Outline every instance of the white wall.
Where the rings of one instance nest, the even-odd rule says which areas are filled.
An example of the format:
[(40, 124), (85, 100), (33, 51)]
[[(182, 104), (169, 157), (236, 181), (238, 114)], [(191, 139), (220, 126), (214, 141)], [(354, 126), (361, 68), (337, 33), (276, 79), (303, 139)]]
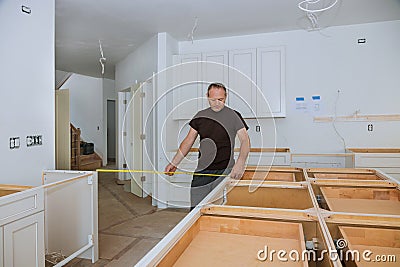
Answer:
[(135, 84), (135, 81), (141, 82), (146, 80), (151, 77), (153, 73), (157, 70), (157, 34), (139, 47), (133, 52), (124, 59), (116, 64), (115, 73), (115, 87), (117, 91), (125, 89)]
[[(133, 52), (124, 59), (116, 64), (115, 73), (115, 88), (117, 93), (122, 90), (129, 88), (137, 82), (141, 82), (146, 80), (152, 76), (157, 70), (157, 59), (158, 55), (157, 46), (158, 48), (157, 34), (140, 46)], [(117, 159), (117, 164), (118, 168), (122, 168), (124, 163), (124, 155), (122, 145), (122, 130), (123, 118), (118, 115), (124, 111), (123, 99), (121, 97), (116, 103), (117, 119), (118, 129), (116, 133), (118, 146)], [(126, 179), (126, 174), (120, 172), (119, 179)]]
[(84, 141), (89, 142), (93, 142), (95, 145), (95, 150), (104, 160), (105, 152), (103, 114), (103, 105), (104, 101), (103, 94), (103, 86), (102, 79), (77, 74), (73, 74), (60, 89), (70, 89), (70, 113), (71, 123), (76, 127), (81, 128), (81, 136)]
[[(0, 133), (0, 160), (3, 167), (0, 184), (40, 185), (42, 170), (55, 168), (55, 131), (54, 86), (55, 82), (54, 47), (54, 33), (55, 27), (54, 20), (55, 0), (44, 0), (42, 1), (24, 1), (23, 5), (30, 7), (32, 11), (30, 15), (21, 12), (21, 1), (0, 1), (0, 34), (1, 38), (0, 47), (1, 64), (0, 69), (0, 82), (1, 88), (0, 92), (1, 106), (0, 119), (2, 126)], [(27, 135), (43, 135), (43, 146), (26, 147), (26, 139)], [(12, 150), (9, 147), (9, 137), (20, 137), (20, 148)]]
[(103, 135), (104, 139), (103, 142), (104, 146), (103, 159), (103, 165), (106, 166), (107, 164), (108, 153), (107, 148), (107, 123), (108, 119), (107, 112), (107, 100), (116, 100), (117, 96), (117, 94), (115, 88), (115, 82), (114, 80), (106, 79), (102, 79), (103, 93)]
[[(350, 115), (360, 109), (360, 115), (373, 114), (400, 114), (400, 92), (399, 88), (400, 80), (400, 54), (399, 50), (400, 36), (400, 21), (385, 22), (335, 27), (331, 27), (320, 32), (309, 32), (302, 30), (201, 40), (195, 40), (193, 44), (189, 42), (180, 42), (180, 54), (273, 46), (282, 45), (286, 48), (286, 103), (287, 117), (275, 120), (276, 124), (277, 138), (276, 142), (278, 147), (290, 147), (292, 152), (303, 153), (335, 153), (344, 151), (342, 139), (335, 133), (332, 123), (313, 123), (313, 116), (321, 116), (334, 115), (335, 103), (338, 116)], [(337, 128), (339, 132), (345, 139), (347, 147), (400, 147), (400, 122), (372, 122), (374, 126), (374, 132), (367, 132), (367, 125), (371, 122), (336, 122)], [(253, 147), (269, 147), (274, 145), (275, 141), (273, 132), (275, 128), (271, 119), (263, 119), (258, 122), (254, 120), (247, 120), (250, 127), (251, 142)], [(305, 96), (310, 105), (311, 95), (321, 95), (321, 111), (315, 114), (296, 111), (294, 102), (296, 96)], [(255, 127), (260, 123), (263, 135), (255, 132)], [(357, 38), (366, 38), (367, 42), (361, 45), (357, 43)], [(171, 138), (172, 142), (176, 140), (176, 136)], [(341, 91), (337, 100), (338, 90)]]
[(55, 86), (56, 86), (65, 79), (65, 77), (70, 73), (65, 71), (60, 70), (56, 70), (55, 73)]

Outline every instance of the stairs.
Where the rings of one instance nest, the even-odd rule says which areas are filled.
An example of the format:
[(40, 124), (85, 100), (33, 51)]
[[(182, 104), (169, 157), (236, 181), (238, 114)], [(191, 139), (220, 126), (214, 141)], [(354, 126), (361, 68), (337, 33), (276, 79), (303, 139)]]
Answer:
[(78, 170), (95, 170), (102, 167), (102, 160), (98, 154), (94, 153), (93, 154), (85, 155), (80, 155), (80, 169)]
[(71, 170), (95, 170), (102, 167), (102, 160), (100, 156), (96, 153), (85, 155), (83, 154), (80, 146), (81, 142), (81, 133), (80, 128), (77, 128), (70, 124), (71, 136)]

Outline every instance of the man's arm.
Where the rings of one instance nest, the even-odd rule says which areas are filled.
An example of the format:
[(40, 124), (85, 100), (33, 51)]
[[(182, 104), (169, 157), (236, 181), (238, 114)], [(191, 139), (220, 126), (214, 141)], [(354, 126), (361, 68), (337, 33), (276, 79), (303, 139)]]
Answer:
[(198, 132), (191, 127), (190, 128), (189, 132), (187, 135), (180, 145), (180, 146), (172, 161), (166, 166), (164, 171), (169, 173), (166, 174), (170, 176), (174, 175), (173, 174), (176, 170), (178, 165), (188, 153), (193, 144), (197, 138)]
[(243, 129), (238, 130), (237, 135), (239, 139), (240, 143), (240, 149), (239, 156), (230, 174), (230, 177), (234, 179), (239, 179), (242, 177), (245, 170), (245, 165), (250, 149), (250, 140), (246, 128), (241, 128)]

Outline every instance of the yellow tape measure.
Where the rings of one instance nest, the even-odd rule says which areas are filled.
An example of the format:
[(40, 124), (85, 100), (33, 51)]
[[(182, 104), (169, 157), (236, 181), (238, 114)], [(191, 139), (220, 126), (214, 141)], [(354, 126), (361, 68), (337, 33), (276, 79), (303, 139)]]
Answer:
[(229, 175), (223, 174), (222, 175), (216, 174), (197, 173), (195, 172), (165, 172), (161, 171), (143, 170), (125, 170), (105, 169), (98, 169), (95, 171), (100, 172), (119, 173), (146, 173), (163, 174), (167, 175), (168, 174), (178, 174), (178, 175), (182, 174), (189, 175), (208, 176), (221, 177), (225, 177)]

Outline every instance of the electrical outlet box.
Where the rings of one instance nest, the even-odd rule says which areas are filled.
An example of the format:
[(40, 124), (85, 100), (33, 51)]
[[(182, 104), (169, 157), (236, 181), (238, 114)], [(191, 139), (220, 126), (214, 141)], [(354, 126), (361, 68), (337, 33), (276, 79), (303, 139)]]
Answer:
[(10, 149), (18, 149), (20, 146), (20, 137), (10, 137)]
[(259, 125), (257, 125), (255, 129), (257, 131), (255, 132), (260, 132), (261, 129)]
[(26, 143), (27, 147), (36, 146), (42, 145), (42, 135), (34, 135), (30, 136), (27, 136), (26, 139)]

